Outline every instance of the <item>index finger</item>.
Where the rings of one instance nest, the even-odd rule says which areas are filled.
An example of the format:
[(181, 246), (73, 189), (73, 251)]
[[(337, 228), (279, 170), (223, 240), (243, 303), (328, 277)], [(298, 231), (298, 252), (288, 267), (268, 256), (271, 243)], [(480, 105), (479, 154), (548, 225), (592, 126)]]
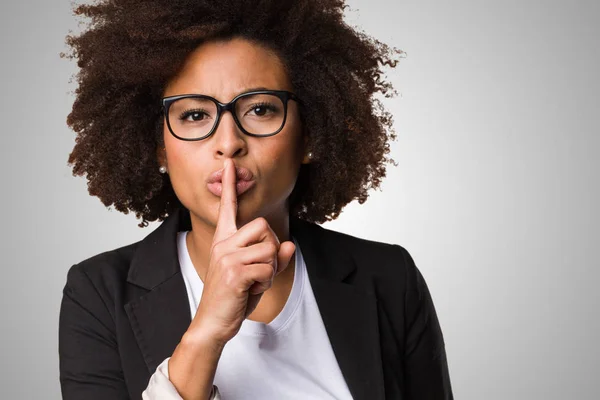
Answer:
[(237, 181), (235, 165), (232, 159), (225, 159), (221, 183), (222, 188), (216, 232), (213, 238), (213, 243), (223, 240), (234, 234), (237, 230), (236, 218), (237, 216), (237, 198), (236, 181)]

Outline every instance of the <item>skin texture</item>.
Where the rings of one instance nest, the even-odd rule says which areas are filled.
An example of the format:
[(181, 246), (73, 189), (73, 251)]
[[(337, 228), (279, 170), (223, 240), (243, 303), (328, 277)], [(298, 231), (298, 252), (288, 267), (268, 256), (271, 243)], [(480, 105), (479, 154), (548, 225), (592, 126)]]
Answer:
[[(215, 132), (209, 138), (199, 141), (182, 141), (172, 135), (165, 123), (163, 132), (165, 147), (157, 149), (158, 164), (166, 166), (174, 190), (182, 204), (190, 211), (192, 230), (187, 236), (187, 244), (191, 259), (201, 279), (205, 280), (220, 208), (220, 198), (207, 190), (206, 180), (211, 173), (224, 167), (224, 160), (228, 158), (233, 160), (235, 164), (250, 169), (254, 175), (256, 185), (238, 198), (236, 224), (238, 228), (259, 217), (264, 217), (281, 242), (290, 240), (288, 199), (295, 185), (301, 164), (310, 162), (305, 153), (306, 143), (298, 110), (298, 103), (292, 100), (288, 104), (288, 115), (285, 126), (277, 135), (262, 138), (245, 135), (236, 125), (230, 112), (224, 113)], [(240, 37), (229, 40), (208, 42), (200, 46), (192, 53), (179, 74), (170, 81), (165, 90), (164, 96), (193, 93), (210, 95), (220, 101), (227, 102), (239, 94), (258, 87), (264, 87), (269, 89), (294, 91), (283, 64), (273, 52), (256, 43)], [(271, 290), (265, 295), (254, 313), (248, 318), (269, 323), (283, 307), (291, 289), (295, 267), (293, 261), (285, 273), (277, 276)]]

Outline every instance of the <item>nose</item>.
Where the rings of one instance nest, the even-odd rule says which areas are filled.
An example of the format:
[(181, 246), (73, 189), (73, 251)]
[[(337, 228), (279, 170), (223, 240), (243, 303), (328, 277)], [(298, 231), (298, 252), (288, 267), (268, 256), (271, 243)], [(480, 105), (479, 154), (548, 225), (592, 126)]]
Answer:
[(231, 111), (223, 112), (213, 135), (214, 150), (214, 154), (216, 158), (230, 157), (228, 158), (238, 157), (246, 153), (247, 149), (246, 137), (236, 124)]

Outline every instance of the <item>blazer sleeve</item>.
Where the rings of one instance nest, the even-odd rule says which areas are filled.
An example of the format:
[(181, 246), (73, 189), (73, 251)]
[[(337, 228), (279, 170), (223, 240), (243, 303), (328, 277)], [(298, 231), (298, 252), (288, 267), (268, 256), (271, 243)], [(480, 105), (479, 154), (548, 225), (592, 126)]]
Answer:
[(427, 285), (422, 275), (408, 251), (404, 250), (406, 270), (405, 311), (406, 321), (406, 336), (404, 364), (407, 400), (453, 400), (453, 396), (450, 379), (443, 336), (432, 298)]
[(81, 400), (130, 399), (122, 370), (116, 339), (114, 321), (106, 305), (85, 272), (77, 264), (69, 269), (60, 308), (59, 323), (59, 372), (62, 396), (64, 400)]

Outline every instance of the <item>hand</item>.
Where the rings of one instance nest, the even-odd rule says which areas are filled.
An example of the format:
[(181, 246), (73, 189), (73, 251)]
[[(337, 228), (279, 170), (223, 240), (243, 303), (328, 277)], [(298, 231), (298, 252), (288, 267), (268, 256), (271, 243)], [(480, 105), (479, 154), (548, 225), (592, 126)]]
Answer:
[(238, 229), (236, 223), (237, 211), (236, 172), (233, 160), (226, 158), (222, 178), (222, 190), (217, 225), (210, 251), (210, 258), (202, 295), (195, 318), (202, 327), (201, 331), (223, 345), (237, 334), (244, 319), (254, 311), (264, 292), (272, 286), (274, 277), (283, 271), (288, 266), (296, 247), (292, 241), (286, 241), (281, 244), (265, 218), (260, 217), (255, 219)]

